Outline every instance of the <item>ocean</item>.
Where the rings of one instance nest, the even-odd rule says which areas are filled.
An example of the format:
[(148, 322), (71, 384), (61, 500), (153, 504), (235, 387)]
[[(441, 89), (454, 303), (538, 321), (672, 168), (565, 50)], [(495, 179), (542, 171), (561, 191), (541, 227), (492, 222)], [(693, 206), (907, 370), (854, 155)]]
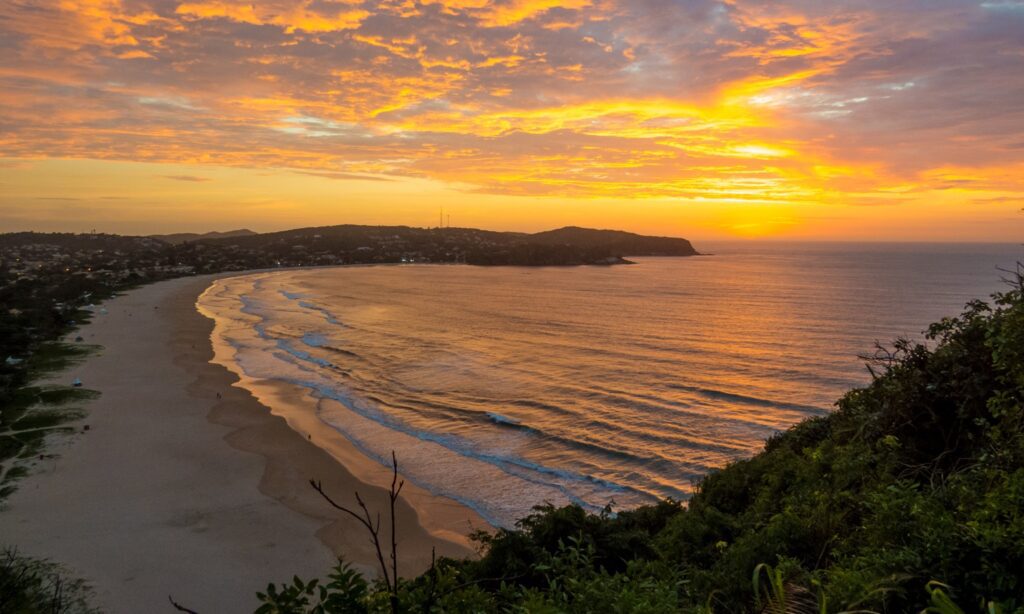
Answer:
[(764, 242), (694, 243), (697, 250), (714, 255), (685, 258), (636, 258), (634, 266), (525, 268), (452, 265), (357, 266), (258, 273), (217, 281), (199, 298), (199, 309), (216, 320), (214, 343), (230, 349), (228, 364), (252, 388), (271, 382), (309, 391), (308, 403), (298, 409), (336, 430), (369, 457), (387, 464), (394, 449), (406, 477), (425, 489), (469, 505), (494, 525), (510, 526), (537, 504), (575, 502), (591, 510), (628, 508), (667, 497), (686, 499), (698, 479), (713, 469), (758, 452), (766, 438), (807, 417), (826, 414), (841, 394), (870, 380), (861, 355), (873, 353), (874, 344), (903, 336), (919, 339), (929, 323), (958, 313), (966, 302), (1005, 288), (999, 268), (1011, 268), (1024, 254), (1020, 245), (936, 244), (831, 244)]

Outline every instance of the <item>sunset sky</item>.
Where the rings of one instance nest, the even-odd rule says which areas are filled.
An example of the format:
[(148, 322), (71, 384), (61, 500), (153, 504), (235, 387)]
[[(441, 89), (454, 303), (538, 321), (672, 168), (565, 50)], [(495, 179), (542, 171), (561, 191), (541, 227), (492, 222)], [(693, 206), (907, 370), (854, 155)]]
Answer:
[(700, 238), (1024, 241), (1024, 0), (894, 0), (882, 2), (651, 0), (257, 1), (3, 0), (0, 11), (0, 230), (96, 230), (125, 233), (225, 230), (244, 226), (258, 231), (343, 223), (435, 225), (442, 206), (455, 226), (536, 231), (571, 224)]

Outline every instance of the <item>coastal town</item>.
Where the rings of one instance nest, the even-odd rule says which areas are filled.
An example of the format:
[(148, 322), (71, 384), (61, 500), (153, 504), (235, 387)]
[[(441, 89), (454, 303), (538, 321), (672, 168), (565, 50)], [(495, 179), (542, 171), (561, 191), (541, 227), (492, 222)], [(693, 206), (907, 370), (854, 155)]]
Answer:
[(124, 290), (161, 280), (203, 274), (277, 268), (366, 264), (463, 264), (492, 266), (605, 265), (628, 263), (624, 256), (688, 256), (698, 254), (686, 239), (643, 236), (627, 232), (568, 228), (532, 234), (457, 228), (424, 228), (341, 225), (261, 234), (245, 231), (199, 235), (125, 236), (100, 233), (77, 234), (24, 232), (0, 234), (0, 346), (0, 453), (0, 461), (25, 452), (25, 443), (9, 434), (25, 403), (17, 398), (42, 363), (77, 352), (59, 341), (89, 319), (102, 301)]

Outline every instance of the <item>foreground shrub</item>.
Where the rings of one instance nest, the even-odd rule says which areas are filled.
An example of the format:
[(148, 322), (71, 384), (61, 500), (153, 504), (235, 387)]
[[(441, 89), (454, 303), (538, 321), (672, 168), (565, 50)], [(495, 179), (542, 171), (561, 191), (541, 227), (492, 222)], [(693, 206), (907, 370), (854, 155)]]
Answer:
[(22, 556), (12, 549), (5, 549), (0, 555), (0, 612), (5, 613), (32, 614), (83, 614), (97, 612), (88, 605), (89, 591), (85, 583), (80, 580), (69, 579), (60, 567), (52, 563)]

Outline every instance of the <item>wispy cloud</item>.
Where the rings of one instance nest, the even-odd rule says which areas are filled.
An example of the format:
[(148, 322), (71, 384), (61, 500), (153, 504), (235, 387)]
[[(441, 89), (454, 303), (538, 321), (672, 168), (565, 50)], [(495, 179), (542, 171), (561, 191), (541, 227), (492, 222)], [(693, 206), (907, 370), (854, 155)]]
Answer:
[[(450, 0), (446, 1), (208, 0), (189, 2), (103, 0), (81, 4), (40, 0), (0, 5), (0, 154), (13, 157), (66, 157), (285, 168), (341, 179), (419, 177), (451, 182), (484, 193), (626, 198), (661, 197), (752, 203), (875, 202), (928, 189), (959, 189), (979, 198), (1000, 198), (1024, 189), (1024, 106), (1024, 13), (1017, 2), (817, 2), (794, 0), (772, 3), (732, 0)], [(201, 176), (173, 175), (166, 180), (207, 181)]]
[(326, 171), (296, 171), (301, 174), (331, 179), (338, 180), (378, 181), (393, 181), (394, 179), (386, 176)]
[(191, 175), (163, 175), (162, 178), (176, 181), (191, 182), (207, 182), (212, 180), (206, 177)]

